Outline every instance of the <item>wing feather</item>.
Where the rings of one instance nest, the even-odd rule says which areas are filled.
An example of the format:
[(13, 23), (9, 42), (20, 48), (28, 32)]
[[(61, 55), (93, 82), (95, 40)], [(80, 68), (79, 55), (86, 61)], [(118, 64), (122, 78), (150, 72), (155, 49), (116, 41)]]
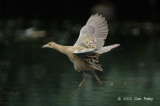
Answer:
[(94, 14), (96, 15), (92, 15), (88, 20), (85, 26), (83, 26), (80, 32), (80, 33), (79, 37), (74, 45), (74, 46), (79, 45), (80, 45), (86, 48), (90, 49), (94, 49), (98, 50), (102, 48), (103, 46), (108, 33), (108, 27), (107, 22), (104, 17), (101, 16), (103, 15)]
[(117, 47), (121, 45), (119, 44), (115, 44), (107, 46), (106, 46), (99, 50), (95, 51), (97, 53), (102, 54), (106, 52), (108, 52), (112, 49)]

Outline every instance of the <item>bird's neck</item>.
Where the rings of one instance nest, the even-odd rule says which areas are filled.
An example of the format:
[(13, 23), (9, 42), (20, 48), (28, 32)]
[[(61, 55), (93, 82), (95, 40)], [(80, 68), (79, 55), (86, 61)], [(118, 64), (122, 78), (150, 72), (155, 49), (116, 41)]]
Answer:
[(64, 54), (68, 53), (67, 52), (67, 46), (63, 46), (55, 43), (51, 48), (55, 49)]

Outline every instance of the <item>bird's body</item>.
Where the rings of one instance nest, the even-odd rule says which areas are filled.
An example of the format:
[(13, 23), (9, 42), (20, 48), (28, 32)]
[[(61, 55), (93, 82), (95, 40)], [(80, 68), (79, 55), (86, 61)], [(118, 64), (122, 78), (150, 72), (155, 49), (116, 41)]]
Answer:
[(108, 32), (108, 27), (107, 22), (104, 17), (100, 16), (97, 14), (96, 15), (92, 15), (87, 22), (85, 26), (82, 27), (79, 37), (76, 42), (73, 46), (64, 46), (57, 44), (54, 42), (50, 42), (42, 47), (45, 48), (51, 48), (55, 49), (68, 56), (70, 60), (73, 64), (76, 71), (77, 70), (79, 72), (83, 72), (83, 73), (85, 77), (84, 79), (79, 86), (80, 88), (86, 78), (86, 76), (84, 72), (85, 70), (90, 71), (92, 72), (94, 76), (101, 85), (101, 82), (99, 78), (97, 76), (94, 71), (95, 70), (103, 71), (100, 64), (98, 64), (99, 60), (98, 59), (100, 55), (111, 50), (111, 49), (115, 48), (119, 46), (119, 44), (116, 44), (108, 46), (103, 47), (103, 46), (105, 42), (104, 40), (106, 39)]
[[(69, 60), (73, 63), (74, 67), (75, 70), (79, 72), (82, 71), (87, 70), (85, 71), (89, 71), (96, 70), (93, 66), (90, 61), (92, 61), (91, 58), (89, 62), (89, 57), (87, 62), (87, 55), (89, 53), (83, 55), (86, 56), (86, 59), (84, 56), (84, 58), (80, 56), (76, 55), (76, 51), (83, 50), (87, 50), (86, 48), (79, 46), (64, 46), (57, 44), (53, 42), (48, 43), (52, 45), (52, 46), (49, 47), (55, 49), (64, 54), (68, 56)], [(96, 52), (95, 54), (97, 54)]]

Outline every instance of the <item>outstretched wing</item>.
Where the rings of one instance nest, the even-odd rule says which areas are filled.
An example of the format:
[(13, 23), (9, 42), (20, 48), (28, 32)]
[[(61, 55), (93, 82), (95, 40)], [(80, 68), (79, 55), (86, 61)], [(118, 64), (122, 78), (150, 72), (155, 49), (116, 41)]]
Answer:
[(80, 32), (80, 33), (79, 37), (74, 45), (74, 46), (79, 45), (89, 49), (99, 50), (100, 49), (103, 47), (105, 41), (104, 40), (106, 39), (108, 32), (108, 27), (107, 22), (104, 17), (101, 16), (103, 15), (94, 14), (96, 15), (92, 15), (88, 20), (85, 26), (83, 26)]

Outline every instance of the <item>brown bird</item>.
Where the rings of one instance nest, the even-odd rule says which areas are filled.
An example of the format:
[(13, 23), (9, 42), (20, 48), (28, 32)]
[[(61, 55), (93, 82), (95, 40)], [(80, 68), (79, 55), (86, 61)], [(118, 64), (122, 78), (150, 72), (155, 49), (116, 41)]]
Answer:
[(103, 15), (94, 14), (96, 15), (92, 15), (88, 20), (85, 26), (82, 27), (79, 37), (76, 42), (73, 46), (63, 46), (58, 44), (54, 42), (49, 42), (49, 43), (44, 45), (42, 48), (50, 48), (55, 49), (68, 56), (70, 60), (73, 63), (75, 70), (79, 71), (77, 72), (82, 72), (84, 76), (84, 78), (81, 83), (80, 83), (76, 93), (77, 96), (79, 92), (81, 88), (87, 77), (85, 72), (83, 71), (90, 71), (99, 83), (101, 84), (101, 82), (100, 80), (94, 71), (94, 70), (103, 71), (102, 67), (101, 69), (101, 64), (96, 64), (100, 61), (98, 59), (100, 55), (109, 51), (114, 48), (118, 47), (121, 44), (116, 44), (108, 46), (103, 47), (103, 46), (105, 42), (104, 40), (106, 39), (108, 32), (108, 27), (107, 22), (104, 17), (101, 16)]

